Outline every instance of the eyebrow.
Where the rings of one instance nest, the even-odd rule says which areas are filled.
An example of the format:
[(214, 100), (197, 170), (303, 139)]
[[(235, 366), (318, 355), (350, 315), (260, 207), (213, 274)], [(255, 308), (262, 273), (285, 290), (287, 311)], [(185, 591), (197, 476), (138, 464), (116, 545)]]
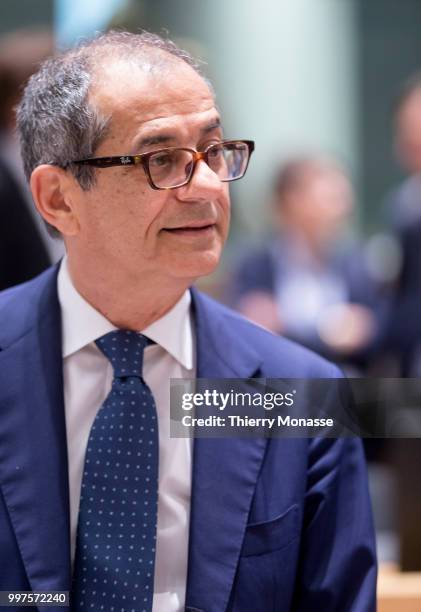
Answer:
[(208, 124), (202, 128), (200, 130), (202, 135), (206, 135), (208, 133), (215, 130), (216, 129), (221, 128), (221, 122), (219, 118), (220, 117), (217, 117)]
[[(176, 138), (173, 134), (164, 132), (160, 134), (149, 136), (142, 138), (136, 142), (133, 148), (133, 153), (139, 150), (153, 145), (160, 144), (168, 145), (175, 142)], [(217, 117), (207, 124), (200, 129), (201, 136), (207, 135), (209, 133), (217, 129), (221, 128), (221, 120)]]

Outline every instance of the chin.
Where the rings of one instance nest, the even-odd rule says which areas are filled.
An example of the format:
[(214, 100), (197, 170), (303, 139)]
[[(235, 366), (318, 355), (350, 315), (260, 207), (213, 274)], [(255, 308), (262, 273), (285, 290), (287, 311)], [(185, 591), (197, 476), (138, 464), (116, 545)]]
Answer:
[(195, 257), (190, 259), (188, 258), (181, 262), (179, 266), (172, 267), (173, 276), (180, 278), (188, 278), (194, 280), (203, 276), (206, 276), (214, 272), (220, 261), (220, 253), (208, 252), (210, 253), (196, 253)]

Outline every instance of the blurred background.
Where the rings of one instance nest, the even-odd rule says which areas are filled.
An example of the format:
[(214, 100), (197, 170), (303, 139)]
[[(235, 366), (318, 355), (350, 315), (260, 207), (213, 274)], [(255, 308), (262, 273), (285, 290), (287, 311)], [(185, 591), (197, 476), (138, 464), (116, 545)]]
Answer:
[[(27, 280), (61, 257), (63, 250), (60, 240), (51, 238), (34, 211), (22, 174), (14, 131), (14, 107), (26, 80), (44, 58), (108, 28), (145, 29), (167, 35), (203, 61), (203, 69), (214, 84), (228, 138), (251, 138), (257, 143), (246, 178), (232, 185), (232, 232), (219, 271), (199, 284), (202, 288), (263, 326), (296, 339), (340, 364), (350, 376), (389, 377), (421, 375), (421, 105), (421, 0), (209, 0), (149, 0), (17, 0), (0, 4), (0, 289)], [(421, 570), (421, 494), (417, 474), (420, 440), (404, 443), (370, 440), (366, 442), (381, 561), (399, 564), (405, 570)]]

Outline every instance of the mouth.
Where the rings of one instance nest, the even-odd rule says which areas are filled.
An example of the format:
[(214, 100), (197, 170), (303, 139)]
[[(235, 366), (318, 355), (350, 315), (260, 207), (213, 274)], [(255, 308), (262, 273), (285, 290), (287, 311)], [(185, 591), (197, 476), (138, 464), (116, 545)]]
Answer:
[(163, 231), (167, 232), (174, 235), (183, 236), (205, 236), (212, 233), (216, 228), (216, 224), (212, 222), (208, 223), (207, 222), (203, 223), (188, 224), (187, 225), (174, 228), (165, 228)]

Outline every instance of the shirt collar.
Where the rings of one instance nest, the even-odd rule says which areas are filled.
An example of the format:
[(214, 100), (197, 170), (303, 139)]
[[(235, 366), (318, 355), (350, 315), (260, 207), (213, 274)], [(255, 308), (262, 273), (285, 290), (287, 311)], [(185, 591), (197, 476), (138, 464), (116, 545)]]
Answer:
[[(68, 268), (67, 257), (63, 258), (58, 275), (58, 297), (61, 309), (62, 321), (62, 353), (64, 358), (78, 351), (87, 345), (95, 341), (104, 334), (117, 329), (114, 325), (84, 299), (78, 292), (72, 282)], [(140, 332), (162, 347), (187, 369), (191, 370), (193, 366), (193, 334), (191, 312), (190, 308), (191, 300), (190, 292), (186, 291), (170, 311)]]

